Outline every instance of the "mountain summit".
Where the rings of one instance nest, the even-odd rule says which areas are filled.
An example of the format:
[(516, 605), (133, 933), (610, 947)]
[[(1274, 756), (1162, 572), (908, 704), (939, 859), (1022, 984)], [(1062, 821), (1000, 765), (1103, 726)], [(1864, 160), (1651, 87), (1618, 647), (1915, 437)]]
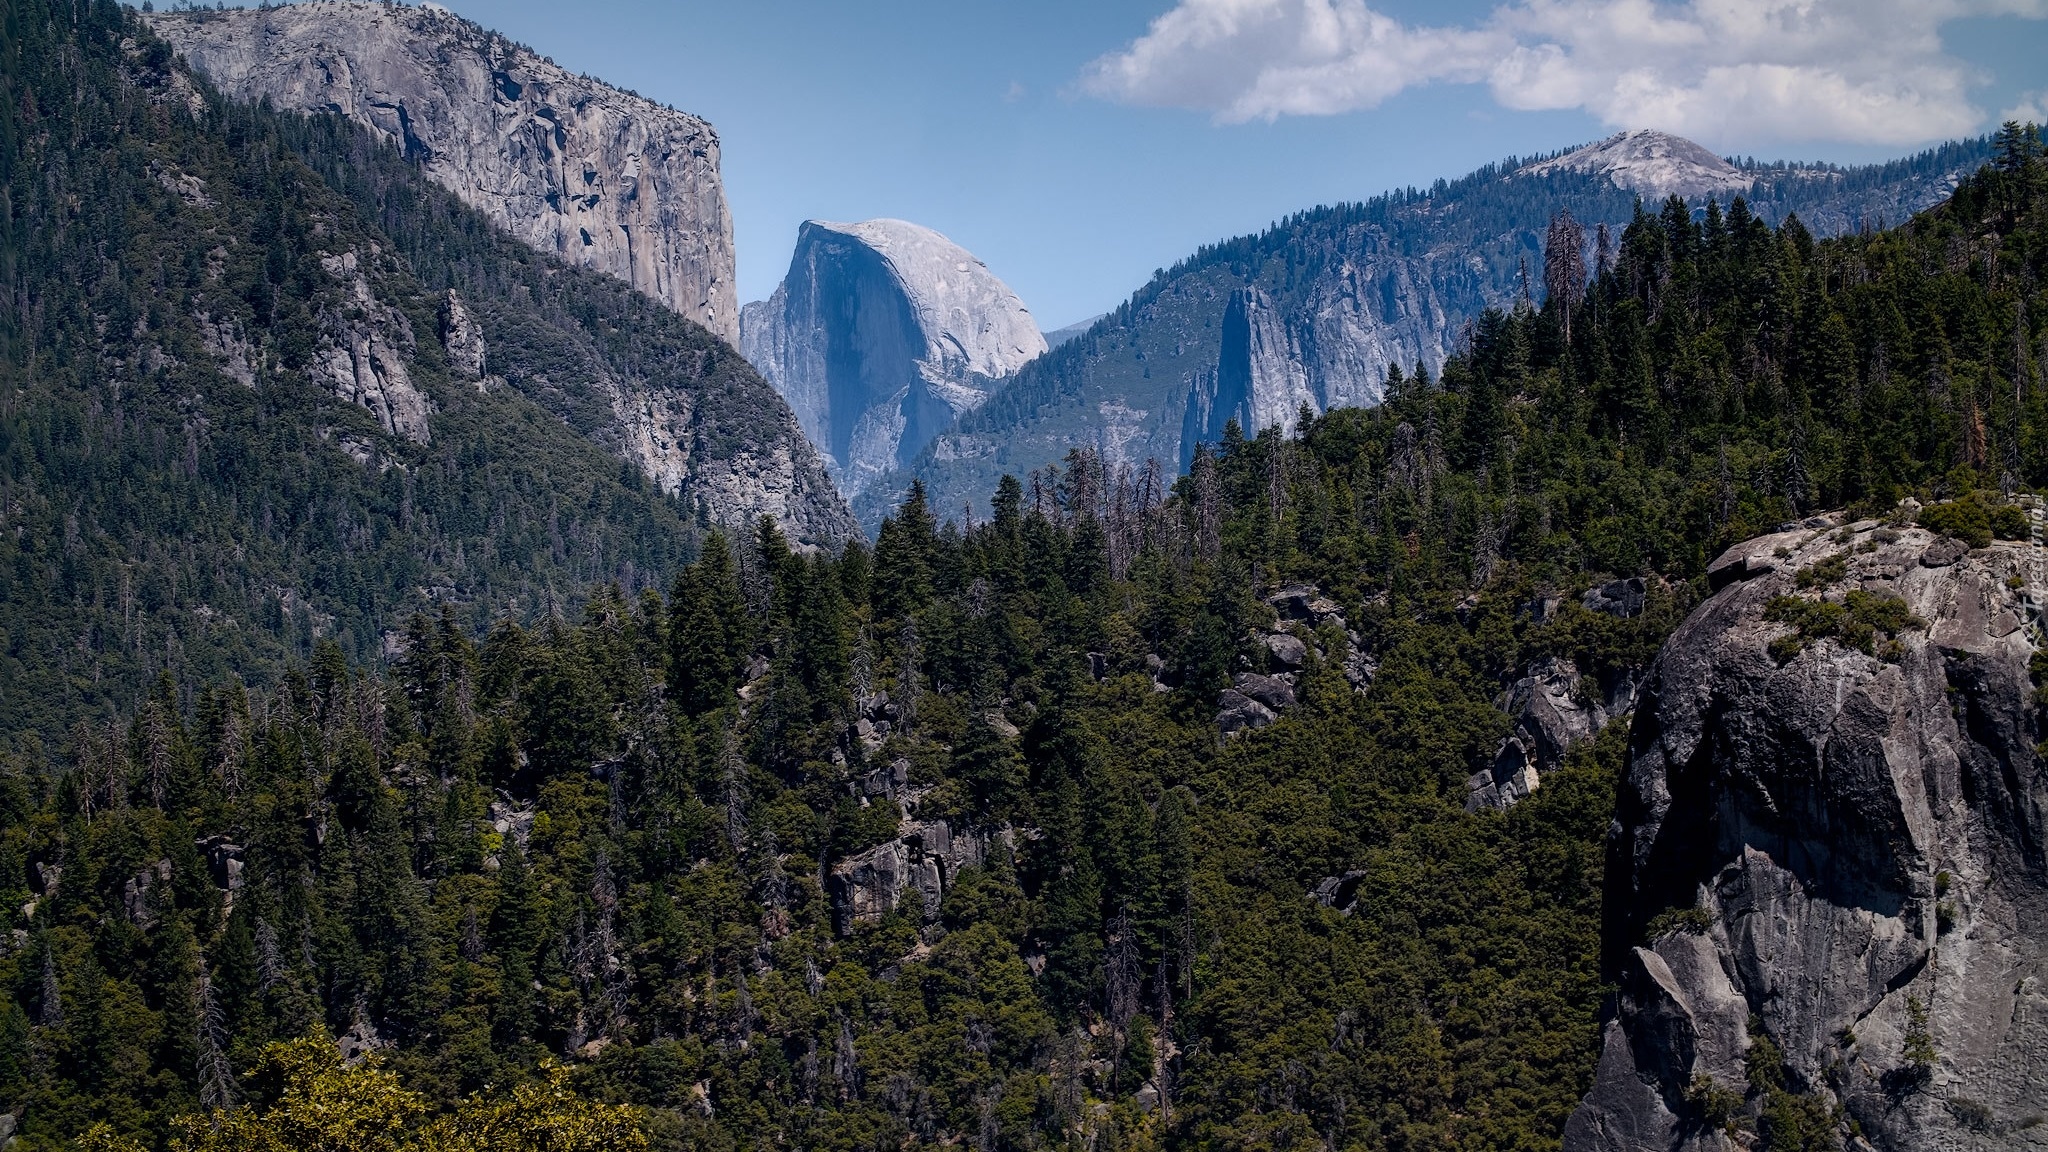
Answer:
[(832, 461), (841, 491), (857, 493), (873, 478), (908, 462), (941, 430), (988, 398), (990, 381), (1013, 373), (1048, 349), (1046, 341), (1021, 299), (976, 257), (936, 231), (903, 220), (879, 219), (851, 224), (811, 221), (802, 225), (788, 275), (769, 300), (746, 305), (741, 314), (742, 351), (786, 399), (817, 448)]
[(1697, 143), (1681, 137), (1649, 129), (1627, 131), (1522, 169), (1521, 174), (1541, 177), (1561, 170), (1608, 176), (1616, 187), (1659, 200), (1675, 194), (1689, 198), (1749, 193), (1755, 178)]

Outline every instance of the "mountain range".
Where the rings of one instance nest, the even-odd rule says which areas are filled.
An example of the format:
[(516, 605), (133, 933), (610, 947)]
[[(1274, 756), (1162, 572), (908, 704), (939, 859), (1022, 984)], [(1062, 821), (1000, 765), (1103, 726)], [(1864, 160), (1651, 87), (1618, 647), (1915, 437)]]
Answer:
[[(1726, 207), (1738, 197), (1768, 223), (1796, 217), (1819, 237), (1884, 226), (1936, 202), (1990, 154), (1987, 139), (1951, 143), (1911, 158), (1858, 168), (1727, 159), (1678, 136), (1640, 129), (1550, 156), (1505, 160), (1462, 178), (1299, 213), (1260, 233), (1212, 244), (1155, 277), (1109, 315), (1049, 340), (996, 272), (939, 234), (906, 221), (810, 222), (800, 230), (787, 275), (772, 299), (735, 307), (730, 219), (718, 177), (718, 135), (705, 121), (565, 71), (542, 55), (438, 9), (318, 0), (275, 8), (158, 13), (152, 26), (227, 94), (293, 109), (337, 112), (397, 149), (427, 177), (536, 250), (612, 275), (734, 343), (785, 400), (862, 525), (871, 533), (917, 479), (942, 515), (985, 516), (998, 475), (1038, 471), (1083, 448), (1116, 469), (1185, 468), (1197, 443), (1219, 441), (1232, 419), (1248, 434), (1267, 426), (1291, 427), (1299, 412), (1378, 402), (1392, 369), (1437, 371), (1482, 312), (1541, 294), (1546, 230), (1560, 212), (1576, 219), (1589, 266), (1599, 238), (1670, 195)], [(651, 474), (675, 473), (661, 457), (676, 431), (652, 426), (624, 437)]]
[(855, 497), (855, 511), (872, 530), (914, 479), (922, 481), (936, 508), (985, 515), (997, 477), (1056, 465), (1075, 447), (1098, 453), (1113, 467), (1137, 469), (1149, 459), (1184, 467), (1198, 442), (1218, 440), (1232, 417), (1250, 434), (1267, 425), (1289, 426), (1304, 403), (1311, 411), (1378, 402), (1392, 369), (1438, 371), (1483, 311), (1541, 296), (1545, 237), (1551, 219), (1568, 211), (1584, 231), (1588, 266), (1602, 226), (1617, 235), (1643, 204), (1653, 213), (1672, 194), (1725, 208), (1739, 195), (1753, 214), (1771, 223), (1797, 218), (1815, 236), (1882, 228), (1938, 201), (1991, 154), (1988, 139), (1955, 142), (1894, 162), (1857, 168), (1726, 160), (1689, 141), (1652, 131), (1633, 131), (1554, 156), (1505, 160), (1457, 180), (1304, 211), (1261, 232), (1208, 246), (1162, 273), (1080, 334), (990, 387), (990, 399), (939, 434), (904, 466)]

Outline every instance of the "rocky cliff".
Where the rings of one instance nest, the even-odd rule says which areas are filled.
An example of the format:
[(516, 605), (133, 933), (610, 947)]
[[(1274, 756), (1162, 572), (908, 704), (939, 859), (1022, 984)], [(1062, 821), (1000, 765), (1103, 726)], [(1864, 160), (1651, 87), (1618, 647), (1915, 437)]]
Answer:
[(1248, 433), (1275, 426), (1291, 434), (1304, 406), (1316, 416), (1336, 407), (1377, 404), (1391, 368), (1421, 363), (1440, 364), (1444, 356), (1445, 310), (1423, 270), (1412, 260), (1383, 258), (1348, 261), (1315, 286), (1302, 306), (1292, 316), (1256, 285), (1232, 291), (1222, 313), (1217, 366), (1199, 376), (1189, 390), (1178, 445), (1178, 458), (1185, 468), (1198, 443), (1219, 441), (1232, 418)]
[(266, 97), (282, 109), (340, 112), (398, 145), (438, 183), (535, 248), (618, 277), (728, 340), (738, 341), (732, 226), (720, 179), (719, 138), (707, 122), (581, 76), (440, 8), (314, 0), (273, 7), (158, 13), (153, 28), (227, 94), (248, 99)]
[(1976, 551), (1923, 530), (1812, 522), (1734, 549), (1709, 569), (1715, 594), (1674, 633), (1643, 684), (1609, 856), (1606, 956), (1619, 992), (1594, 1087), (1566, 1131), (1570, 1151), (1751, 1147), (1756, 1133), (1772, 1147), (1822, 1147), (1795, 1139), (1839, 1140), (1852, 1149), (2048, 1148), (2048, 859), (2048, 775), (2041, 758), (2036, 614), (2048, 584), (2039, 544), (2001, 543)]
[(991, 380), (1009, 375), (1046, 351), (1047, 344), (1022, 301), (978, 259), (935, 231), (902, 221), (874, 220), (853, 225), (811, 221), (802, 226), (788, 275), (769, 300), (748, 305), (742, 312), (742, 351), (792, 406), (808, 436), (832, 464), (841, 490), (851, 494), (915, 456), (935, 434), (986, 400)]
[[(22, 219), (65, 220), (30, 252), (8, 248), (15, 291), (36, 307), (12, 313), (1, 386), (25, 426), (84, 429), (101, 413), (117, 413), (119, 431), (61, 436), (27, 454), (10, 450), (11, 488), (9, 547), (67, 540), (76, 578), (59, 581), (9, 560), (0, 624), (13, 643), (0, 702), (0, 743), (31, 732), (54, 746), (77, 720), (125, 707), (160, 669), (224, 668), (259, 686), (327, 640), (355, 665), (375, 668), (404, 650), (406, 622), (417, 612), (472, 624), (581, 616), (587, 590), (665, 588), (714, 520), (748, 529), (772, 513), (793, 541), (830, 547), (858, 530), (787, 407), (730, 344), (619, 280), (539, 252), (499, 228), (355, 122), (232, 103), (192, 74), (129, 8), (38, 5), (14, 24), (35, 47), (0, 54), (9, 107), (34, 108), (40, 130), (9, 145), (5, 197)], [(147, 570), (154, 591), (126, 611), (93, 574)], [(50, 41), (65, 21), (92, 21), (100, 33)], [(121, 647), (75, 648), (80, 636), (123, 636)]]

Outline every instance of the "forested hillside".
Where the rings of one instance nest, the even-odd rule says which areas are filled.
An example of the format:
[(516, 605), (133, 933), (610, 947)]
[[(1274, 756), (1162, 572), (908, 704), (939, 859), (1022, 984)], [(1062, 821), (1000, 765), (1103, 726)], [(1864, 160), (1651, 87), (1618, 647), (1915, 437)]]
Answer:
[(178, 67), (162, 44), (112, 6), (10, 3), (0, 61), (5, 306), (0, 317), (0, 748), (51, 749), (75, 720), (110, 720), (163, 670), (199, 682), (234, 673), (255, 678), (331, 638), (355, 661), (374, 662), (411, 612), (452, 602), (469, 626), (576, 605), (596, 582), (643, 588), (694, 554), (700, 518), (751, 520), (762, 504), (746, 488), (773, 476), (775, 453), (792, 476), (776, 506), (796, 531), (827, 543), (853, 528), (786, 409), (729, 346), (611, 280), (536, 256), (335, 118), (305, 120), (220, 100)]
[[(1518, 804), (1469, 812), (1470, 777), (1491, 765), (1514, 724), (1502, 693), (1538, 667), (1573, 669), (1581, 698), (1632, 680), (1705, 587), (1705, 566), (1724, 546), (1828, 508), (1892, 517), (1915, 494), (1945, 532), (2012, 530), (2006, 492), (2047, 483), (2048, 163), (2025, 128), (1947, 204), (1892, 232), (1824, 241), (1732, 211), (1639, 213), (1603, 265), (1528, 307), (1488, 314), (1440, 374), (1402, 372), (1381, 407), (1302, 419), (1294, 435), (1229, 436), (1169, 486), (1074, 453), (1057, 472), (1001, 482), (990, 519), (946, 524), (915, 490), (869, 547), (802, 553), (771, 523), (708, 537), (687, 566), (608, 456), (590, 487), (650, 525), (628, 581), (615, 546), (566, 551), (561, 580), (589, 579), (581, 607), (533, 619), (441, 609), (399, 628), (388, 673), (321, 639), (178, 664), (120, 708), (40, 745), (20, 739), (0, 772), (0, 907), (20, 908), (0, 957), (0, 1105), (19, 1118), (20, 1152), (57, 1148), (88, 1127), (165, 1148), (181, 1114), (248, 1101), (227, 1123), (257, 1126), (294, 1103), (272, 1043), (315, 1034), (378, 1057), (417, 1098), (400, 1121), (553, 1075), (590, 1098), (642, 1106), (657, 1149), (785, 1147), (1551, 1149), (1592, 1076), (1603, 987), (1601, 877), (1624, 726), (1577, 743)], [(83, 365), (63, 380), (98, 422), (153, 412), (113, 493), (159, 502), (127, 523), (225, 521), (187, 468), (177, 390), (122, 408)], [(23, 555), (63, 556), (62, 508), (7, 534), (10, 654), (39, 611)], [(60, 6), (78, 39), (9, 54), (10, 78), (46, 58), (121, 68), (114, 11)], [(293, 159), (253, 135), (233, 151), (331, 210), (328, 229), (349, 219)], [(35, 332), (15, 296), (9, 364), (72, 364)], [(401, 525), (429, 505), (398, 470), (365, 477)], [(274, 414), (254, 395), (243, 418), (311, 454), (315, 424)], [(145, 126), (182, 120), (141, 98), (77, 119)], [(9, 440), (8, 516), (46, 492)], [(205, 552), (224, 584), (284, 545), (252, 533), (245, 562)], [(8, 427), (64, 426), (14, 385)], [(175, 237), (123, 231), (130, 252), (205, 253)], [(447, 390), (436, 418), (509, 399)], [(413, 555), (395, 533), (388, 557), (359, 556), (361, 580)], [(1796, 1084), (1755, 1087), (1796, 1113)], [(154, 314), (147, 293), (108, 332)], [(250, 467), (246, 500), (277, 480)], [(54, 184), (39, 167), (7, 187)]]

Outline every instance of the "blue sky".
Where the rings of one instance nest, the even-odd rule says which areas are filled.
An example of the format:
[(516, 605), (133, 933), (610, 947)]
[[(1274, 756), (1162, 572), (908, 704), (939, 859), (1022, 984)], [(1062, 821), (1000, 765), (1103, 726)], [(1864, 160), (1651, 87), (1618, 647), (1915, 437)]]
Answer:
[[(1713, 28), (1710, 48), (1684, 24), (1693, 0), (1453, 0), (1040, 0), (725, 0), (449, 0), (449, 7), (578, 69), (711, 119), (724, 141), (724, 176), (735, 219), (742, 301), (766, 296), (783, 274), (800, 221), (897, 216), (937, 228), (977, 254), (1021, 295), (1048, 331), (1113, 307), (1151, 273), (1211, 241), (1254, 230), (1294, 210), (1463, 173), (1494, 158), (1553, 150), (1608, 135), (1618, 123), (1683, 130), (1720, 152), (1858, 162), (1897, 155), (1956, 132), (1985, 129), (2004, 110), (2048, 104), (2048, 0), (1802, 0), (1799, 29), (1765, 28), (1755, 43)], [(1724, 0), (1703, 9), (1782, 8), (1790, 0)], [(1827, 27), (1809, 10), (1834, 8), (1842, 26)], [(1640, 109), (1674, 123), (1633, 123)], [(1645, 90), (1643, 60), (1658, 70)]]

